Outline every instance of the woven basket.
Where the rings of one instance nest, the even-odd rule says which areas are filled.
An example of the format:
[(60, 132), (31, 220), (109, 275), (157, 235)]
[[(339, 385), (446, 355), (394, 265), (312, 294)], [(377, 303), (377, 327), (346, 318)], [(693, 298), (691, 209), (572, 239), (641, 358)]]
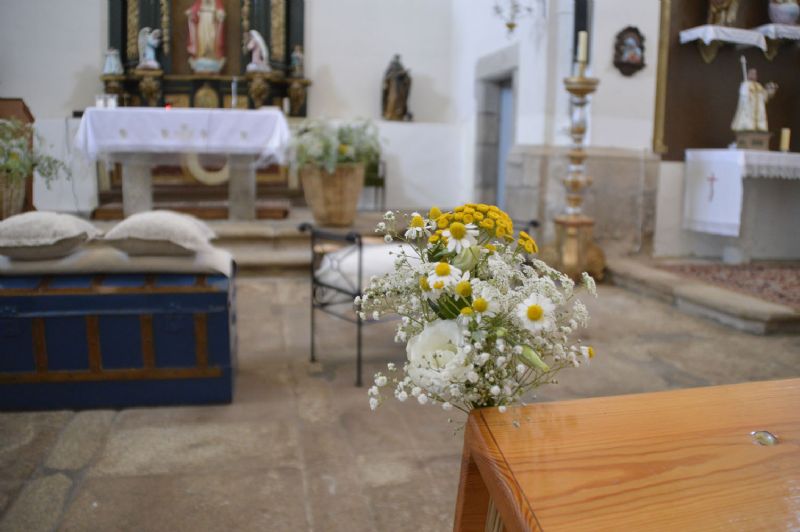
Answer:
[(0, 172), (0, 219), (4, 219), (17, 214), (21, 213), (24, 207), (25, 195), (25, 179), (10, 179), (4, 174)]
[(355, 218), (358, 203), (364, 184), (364, 165), (360, 163), (338, 164), (335, 171), (329, 175), (322, 167), (308, 165), (301, 168), (300, 173), (306, 201), (311, 208), (316, 224), (324, 226), (351, 226)]

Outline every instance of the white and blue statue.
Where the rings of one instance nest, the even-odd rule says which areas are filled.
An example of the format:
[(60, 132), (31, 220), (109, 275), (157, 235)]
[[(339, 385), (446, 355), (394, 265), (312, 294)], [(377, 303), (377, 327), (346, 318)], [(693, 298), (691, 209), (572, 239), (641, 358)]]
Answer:
[(268, 72), (272, 69), (269, 64), (269, 50), (261, 34), (255, 30), (249, 30), (248, 35), (249, 37), (246, 46), (246, 50), (251, 52), (251, 61), (246, 67), (246, 72)]
[(160, 64), (156, 59), (156, 50), (161, 42), (161, 30), (158, 29), (152, 30), (148, 26), (140, 30), (138, 38), (139, 58), (139, 63), (136, 69), (142, 69), (157, 70), (161, 68)]

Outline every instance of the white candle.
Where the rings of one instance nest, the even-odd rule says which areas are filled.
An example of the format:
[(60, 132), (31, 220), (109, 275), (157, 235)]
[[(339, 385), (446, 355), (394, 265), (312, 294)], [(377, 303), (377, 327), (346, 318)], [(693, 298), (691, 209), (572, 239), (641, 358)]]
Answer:
[(290, 100), (288, 97), (284, 97), (282, 102), (284, 114), (288, 116), (290, 113)]
[(791, 130), (788, 128), (782, 128), (781, 132), (780, 151), (784, 152), (788, 152), (790, 149)]
[(98, 108), (105, 108), (105, 96), (104, 94), (102, 95), (96, 95), (95, 102), (95, 107)]
[(580, 63), (586, 63), (588, 55), (588, 35), (587, 31), (580, 31), (578, 35), (578, 44), (577, 61)]

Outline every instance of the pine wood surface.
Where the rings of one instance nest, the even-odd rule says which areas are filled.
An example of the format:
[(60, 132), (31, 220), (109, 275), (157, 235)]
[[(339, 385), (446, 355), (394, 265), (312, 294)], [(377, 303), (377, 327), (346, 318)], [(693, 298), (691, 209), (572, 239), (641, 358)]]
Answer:
[[(562, 530), (800, 530), (800, 379), (793, 379), (531, 405), (510, 409), (504, 415), (492, 408), (471, 413), (465, 433), (465, 448), (454, 530), (484, 530), (480, 515), (488, 491), (502, 515), (506, 531), (529, 530), (557, 531)], [(757, 445), (749, 433), (766, 429), (780, 438), (776, 446)], [(474, 477), (479, 470), (482, 482)]]

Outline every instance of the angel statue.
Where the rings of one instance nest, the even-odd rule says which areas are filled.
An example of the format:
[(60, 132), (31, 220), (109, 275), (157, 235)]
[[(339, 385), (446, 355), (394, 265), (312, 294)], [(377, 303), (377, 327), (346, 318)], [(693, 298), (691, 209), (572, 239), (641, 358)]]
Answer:
[(268, 62), (269, 54), (269, 50), (261, 34), (255, 30), (249, 30), (248, 35), (249, 37), (246, 44), (246, 50), (251, 52), (251, 61), (246, 67), (246, 72), (269, 72), (271, 69)]
[(709, 0), (708, 9), (708, 16), (707, 23), (712, 25), (733, 26), (736, 21), (739, 5), (739, 0)]
[(161, 30), (157, 29), (153, 30), (149, 27), (145, 27), (140, 30), (138, 37), (139, 63), (136, 69), (142, 69), (157, 70), (161, 68), (160, 64), (156, 59), (156, 50), (161, 42)]
[(768, 131), (766, 104), (778, 90), (777, 84), (771, 82), (764, 86), (759, 83), (756, 68), (747, 69), (746, 61), (743, 56), (741, 60), (744, 79), (740, 86), (738, 103), (736, 113), (731, 126), (734, 132)]

